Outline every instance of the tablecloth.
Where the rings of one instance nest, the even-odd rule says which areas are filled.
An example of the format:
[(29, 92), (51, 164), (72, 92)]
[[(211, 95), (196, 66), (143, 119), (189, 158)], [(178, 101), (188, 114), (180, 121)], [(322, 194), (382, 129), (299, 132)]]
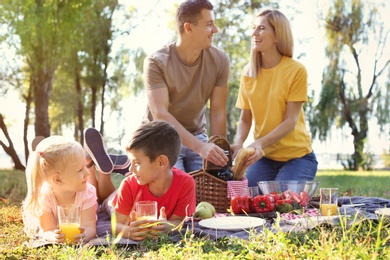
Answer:
[[(200, 227), (198, 221), (188, 221), (184, 224), (182, 229), (171, 234), (170, 237), (173, 241), (180, 241), (184, 232), (188, 230), (198, 237), (206, 237), (213, 240), (225, 237), (235, 237), (243, 239), (249, 239), (250, 235), (257, 232), (261, 232), (266, 228), (274, 232), (281, 230), (285, 232), (296, 231), (303, 231), (314, 227), (310, 221), (302, 224), (294, 225), (285, 221), (281, 220), (279, 225), (276, 229), (274, 224), (275, 220), (272, 218), (268, 218), (264, 226), (257, 227), (250, 230), (233, 231), (209, 229)], [(340, 214), (349, 216), (354, 217), (364, 218), (378, 221), (379, 217), (374, 211), (379, 208), (390, 208), (390, 200), (376, 197), (367, 197), (355, 196), (353, 197), (340, 197), (339, 201), (342, 205), (339, 209)], [(97, 230), (97, 238), (90, 241), (89, 245), (106, 245), (112, 242), (110, 216), (103, 212), (98, 213)], [(117, 243), (118, 245), (129, 246), (138, 244), (140, 242), (122, 238)], [(30, 242), (29, 245), (35, 247), (45, 245), (50, 243), (36, 241)], [(354, 205), (364, 204), (360, 206), (354, 206)]]

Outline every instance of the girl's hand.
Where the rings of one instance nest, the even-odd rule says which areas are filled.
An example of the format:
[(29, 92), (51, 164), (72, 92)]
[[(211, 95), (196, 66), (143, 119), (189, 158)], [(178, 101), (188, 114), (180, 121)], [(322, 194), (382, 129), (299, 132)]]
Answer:
[(75, 236), (74, 235), (74, 239), (75, 243), (79, 243), (81, 241), (82, 243), (84, 239), (85, 241), (85, 237), (84, 230), (85, 232), (85, 227), (81, 226), (79, 226), (80, 234)]
[(44, 236), (45, 240), (50, 241), (57, 243), (64, 243), (65, 241), (65, 236), (58, 227), (53, 231), (47, 231)]

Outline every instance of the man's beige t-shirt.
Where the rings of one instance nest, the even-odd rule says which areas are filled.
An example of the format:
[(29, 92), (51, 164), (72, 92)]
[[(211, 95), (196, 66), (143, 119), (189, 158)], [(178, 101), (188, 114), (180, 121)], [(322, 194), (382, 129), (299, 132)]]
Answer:
[[(215, 47), (203, 50), (199, 58), (195, 63), (190, 65), (181, 60), (176, 50), (176, 42), (164, 47), (146, 58), (144, 62), (144, 84), (146, 89), (151, 90), (161, 88), (167, 88), (169, 93), (169, 105), (168, 110), (179, 123), (187, 130), (195, 135), (206, 131), (206, 119), (205, 115), (206, 109), (206, 104), (215, 86), (216, 87), (228, 87), (228, 82), (230, 61), (228, 55), (223, 51)], [(148, 106), (144, 121), (152, 121), (153, 117)]]

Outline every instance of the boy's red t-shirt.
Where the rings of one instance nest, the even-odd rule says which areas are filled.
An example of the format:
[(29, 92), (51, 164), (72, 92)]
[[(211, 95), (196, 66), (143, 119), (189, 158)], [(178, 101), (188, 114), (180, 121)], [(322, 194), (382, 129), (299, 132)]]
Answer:
[(191, 216), (195, 212), (196, 203), (195, 182), (192, 176), (174, 167), (172, 168), (173, 178), (171, 186), (163, 196), (157, 197), (151, 194), (147, 185), (139, 185), (135, 177), (134, 176), (130, 176), (123, 180), (113, 200), (112, 204), (116, 211), (124, 215), (129, 215), (131, 211), (135, 209), (134, 203), (138, 193), (141, 192), (140, 197), (137, 201), (148, 200), (157, 201), (158, 207), (158, 216), (163, 205), (165, 207), (166, 215), (168, 220), (173, 214), (182, 217), (186, 216), (186, 207), (188, 211), (187, 216)]

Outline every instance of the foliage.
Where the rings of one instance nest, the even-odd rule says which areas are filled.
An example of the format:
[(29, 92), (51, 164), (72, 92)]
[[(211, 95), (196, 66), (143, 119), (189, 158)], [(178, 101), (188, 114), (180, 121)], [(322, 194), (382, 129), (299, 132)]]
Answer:
[[(377, 116), (378, 122), (381, 126), (388, 125), (389, 121), (384, 120), (383, 115), (389, 115), (389, 105), (388, 86), (384, 96), (381, 92), (382, 87), (378, 80), (388, 67), (390, 63), (387, 38), (390, 30), (384, 26), (384, 22), (379, 20), (379, 4), (367, 3), (360, 1), (346, 1), (336, 0), (332, 3), (325, 21), (325, 25), (328, 44), (325, 55), (329, 58), (329, 64), (323, 74), (323, 85), (318, 103), (310, 114), (309, 120), (313, 137), (317, 137), (321, 140), (325, 140), (329, 135), (333, 125), (341, 129), (345, 126), (349, 127), (353, 136), (354, 150), (350, 164), (350, 169), (355, 170), (367, 166), (364, 153), (368, 131), (368, 120), (373, 116)], [(371, 66), (366, 65), (365, 55), (369, 55)], [(374, 50), (368, 48), (374, 44)]]
[(385, 167), (390, 167), (390, 148), (388, 152), (383, 151), (382, 155), (382, 159), (384, 162)]

